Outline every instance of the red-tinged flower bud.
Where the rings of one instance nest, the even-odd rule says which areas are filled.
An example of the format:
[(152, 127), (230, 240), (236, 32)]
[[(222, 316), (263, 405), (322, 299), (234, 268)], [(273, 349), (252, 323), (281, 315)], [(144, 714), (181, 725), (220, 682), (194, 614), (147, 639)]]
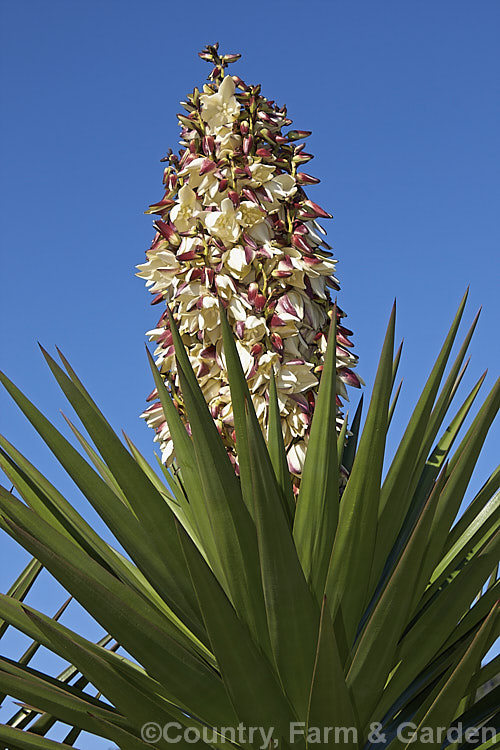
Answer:
[(202, 142), (202, 147), (203, 151), (207, 156), (213, 153), (215, 145), (214, 137), (210, 135), (203, 137)]
[(276, 307), (277, 312), (281, 313), (285, 313), (294, 317), (299, 318), (298, 312), (292, 303), (288, 295), (289, 294), (283, 294), (278, 301)]
[(146, 402), (149, 402), (157, 398), (158, 396), (158, 391), (156, 387), (148, 396), (146, 399)]
[(210, 345), (204, 349), (200, 352), (200, 356), (205, 359), (214, 360), (215, 360), (216, 356), (216, 348), (214, 345)]
[(272, 332), (270, 336), (271, 342), (273, 346), (277, 351), (281, 352), (283, 349), (283, 341), (280, 335), (276, 333)]
[(354, 346), (352, 342), (337, 329), (337, 334), (336, 338), (339, 343), (345, 346), (350, 347)]
[(343, 405), (341, 400), (339, 396), (337, 394), (336, 396), (336, 405), (337, 407), (342, 408)]
[(184, 253), (179, 254), (177, 255), (177, 259), (183, 262), (184, 262), (195, 259), (197, 256), (195, 251), (191, 250)]
[(303, 251), (307, 253), (312, 253), (312, 248), (308, 244), (306, 240), (301, 236), (295, 233), (291, 236), (291, 244), (298, 249)]
[(312, 256), (306, 256), (302, 258), (303, 262), (307, 265), (312, 266), (317, 265), (322, 263), (322, 260), (316, 256), (314, 255), (310, 255)]
[(255, 343), (251, 349), (250, 354), (255, 357), (259, 356), (262, 352), (263, 348), (262, 344), (258, 343)]
[(227, 188), (228, 184), (228, 180), (225, 178), (224, 178), (219, 181), (219, 185), (218, 190), (220, 192), (224, 192)]
[(256, 187), (258, 188), (254, 188), (254, 192), (258, 199), (262, 202), (272, 202), (272, 198), (268, 193), (263, 187)]
[(299, 222), (294, 222), (294, 232), (295, 234), (304, 235), (308, 234), (308, 229), (303, 223)]
[(332, 215), (327, 212), (319, 206), (319, 205), (308, 199), (304, 201), (304, 205), (308, 207), (312, 211), (319, 217), (324, 218), (333, 218)]
[(279, 134), (277, 134), (274, 139), (277, 144), (283, 144), (287, 142), (287, 138)]
[(237, 321), (236, 326), (236, 333), (239, 338), (242, 339), (245, 331), (245, 322), (243, 321)]
[(292, 162), (296, 164), (304, 164), (310, 161), (313, 157), (313, 155), (306, 153), (298, 153), (300, 154), (295, 154), (292, 158)]
[(247, 265), (250, 265), (253, 261), (255, 257), (255, 250), (246, 244), (244, 247), (245, 259)]
[(173, 206), (175, 201), (168, 199), (164, 199), (156, 204), (151, 205), (145, 213), (148, 214), (152, 214), (163, 215), (167, 211)]
[(321, 181), (319, 179), (309, 175), (305, 173), (300, 172), (296, 174), (296, 180), (299, 185), (308, 185), (317, 184)]
[(240, 77), (236, 76), (232, 76), (235, 85), (245, 91), (249, 88)]
[(300, 140), (304, 138), (306, 138), (311, 135), (312, 131), (294, 130), (288, 132), (287, 136), (289, 141), (295, 141)]
[(157, 304), (163, 300), (163, 293), (158, 293), (153, 299), (150, 304), (152, 305), (156, 305)]
[(241, 54), (235, 53), (228, 53), (223, 56), (221, 59), (227, 63), (233, 63), (240, 59), (241, 58)]
[(242, 149), (244, 154), (247, 155), (249, 154), (253, 145), (253, 137), (251, 135), (244, 137), (243, 142)]
[(235, 207), (238, 207), (240, 203), (240, 199), (238, 194), (237, 192), (232, 190), (228, 190), (228, 196), (232, 202)]
[(275, 135), (273, 134), (269, 128), (261, 128), (260, 133), (261, 137), (267, 142), (273, 144), (277, 143), (276, 142)]
[(176, 232), (165, 222), (161, 220), (154, 221), (154, 227), (166, 240), (170, 241), (176, 237)]
[(222, 66), (216, 66), (215, 65), (208, 77), (210, 80), (214, 80), (219, 77), (223, 75), (223, 70)]
[(256, 155), (262, 158), (270, 158), (272, 154), (270, 150), (263, 147), (261, 147), (256, 150)]
[(210, 370), (209, 366), (206, 363), (202, 362), (199, 367), (197, 373), (197, 377), (199, 378), (203, 377), (208, 374), (209, 374)]
[(266, 297), (262, 294), (257, 294), (255, 299), (255, 303), (254, 307), (257, 312), (261, 312), (264, 308), (266, 303)]
[(356, 388), (360, 388), (361, 384), (356, 374), (352, 371), (348, 369), (343, 369), (339, 371), (339, 377), (345, 384)]
[(211, 415), (214, 420), (218, 417), (219, 411), (219, 405), (215, 404), (213, 404), (209, 407)]
[(189, 283), (193, 281), (202, 280), (202, 278), (203, 272), (201, 268), (192, 267), (187, 273), (185, 278), (186, 278), (187, 283), (188, 281)]
[(248, 291), (247, 293), (250, 304), (254, 304), (256, 297), (258, 293), (258, 284), (255, 282), (253, 282), (249, 284)]
[(257, 197), (253, 190), (249, 188), (243, 188), (242, 193), (247, 199), (255, 203), (259, 202)]
[(279, 219), (277, 215), (273, 215), (273, 227), (276, 232), (283, 232), (287, 230), (287, 226), (283, 220)]
[(211, 159), (205, 158), (207, 159), (204, 159), (200, 169), (200, 176), (205, 174), (216, 169), (216, 165)]
[(273, 314), (273, 315), (270, 322), (270, 327), (273, 328), (277, 327), (281, 327), (285, 325), (285, 321), (279, 316), (275, 314)]
[(234, 173), (236, 177), (246, 177), (247, 175), (247, 171), (244, 169), (240, 167), (236, 167), (234, 170)]
[(246, 136), (249, 132), (249, 125), (248, 121), (245, 120), (240, 123), (240, 131), (241, 135)]

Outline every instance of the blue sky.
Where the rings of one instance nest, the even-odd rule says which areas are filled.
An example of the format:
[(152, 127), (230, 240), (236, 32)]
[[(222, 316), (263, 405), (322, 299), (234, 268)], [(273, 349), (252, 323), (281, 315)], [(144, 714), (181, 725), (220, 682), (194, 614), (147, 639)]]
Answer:
[[(179, 100), (208, 74), (210, 68), (196, 56), (203, 45), (219, 40), (222, 50), (244, 55), (233, 71), (250, 83), (262, 82), (264, 95), (286, 104), (295, 127), (314, 131), (308, 146), (316, 157), (307, 170), (322, 180), (309, 194), (335, 216), (327, 225), (342, 288), (338, 298), (353, 329), (360, 373), (370, 388), (393, 297), (398, 299), (398, 335), (406, 338), (402, 370), (404, 388), (391, 439), (393, 446), (420, 391), (465, 288), (471, 286), (467, 320), (483, 305), (479, 328), (471, 348), (472, 359), (462, 393), (489, 367), (484, 392), (492, 385), (499, 369), (498, 329), (499, 161), (500, 100), (498, 96), (500, 7), (497, 1), (427, 0), (417, 3), (383, 0), (246, 3), (190, 3), (72, 0), (1, 2), (1, 235), (3, 266), (1, 280), (1, 368), (60, 426), (63, 403), (35, 343), (61, 347), (115, 427), (125, 429), (144, 452), (152, 454), (151, 434), (137, 417), (152, 386), (144, 351), (144, 332), (155, 324), (157, 311), (149, 307), (149, 295), (133, 274), (152, 238), (151, 220), (142, 211), (161, 196), (162, 156), (169, 147), (177, 149)], [(0, 392), (1, 431), (83, 508), (82, 500), (5, 394)], [(5, 590), (26, 558), (12, 543), (2, 538), (0, 589)], [(496, 464), (499, 440), (498, 426), (491, 434), (470, 489), (476, 490)], [(36, 606), (57, 610), (62, 594), (45, 579), (29, 599)], [(80, 747), (99, 748), (109, 746), (87, 738)], [(64, 622), (77, 626), (77, 609)]]

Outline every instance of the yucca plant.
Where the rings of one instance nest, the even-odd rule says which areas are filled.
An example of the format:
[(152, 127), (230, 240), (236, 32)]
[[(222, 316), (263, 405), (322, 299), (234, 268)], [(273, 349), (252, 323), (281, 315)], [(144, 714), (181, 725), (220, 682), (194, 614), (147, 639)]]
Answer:
[[(399, 391), (394, 389), (401, 351), (394, 348), (395, 309), (391, 315), (365, 420), (360, 405), (349, 425), (338, 425), (337, 310), (333, 308), (300, 476), (288, 465), (282, 407), (272, 369), (266, 400), (266, 423), (256, 411), (242, 363), (238, 334), (221, 299), (216, 305), (234, 425), (234, 442), (220, 427), (193, 364), (192, 340), (185, 341), (173, 313), (168, 320), (176, 374), (170, 380), (149, 360), (176, 463), (154, 470), (129, 439), (122, 443), (62, 354), (60, 364), (45, 351), (46, 362), (88, 434), (70, 423), (86, 458), (59, 432), (4, 374), (1, 382), (110, 530), (121, 551), (102, 539), (57, 489), (7, 440), (0, 436), (0, 464), (13, 487), (0, 489), (0, 527), (34, 556), (31, 563), (0, 602), (0, 636), (10, 626), (29, 636), (33, 644), (18, 661), (0, 657), (0, 693), (22, 702), (19, 710), (0, 730), (0, 746), (13, 750), (74, 746), (82, 730), (107, 739), (124, 750), (199, 745), (251, 748), (346, 744), (347, 748), (384, 747), (498, 746), (499, 687), (477, 700), (478, 689), (500, 671), (499, 657), (481, 665), (498, 629), (499, 470), (494, 472), (460, 515), (468, 484), (500, 401), (498, 382), (485, 399), (453, 452), (453, 445), (478, 396), (484, 375), (449, 417), (466, 366), (465, 359), (477, 317), (453, 360), (451, 355), (466, 301), (464, 297), (394, 456), (386, 456), (386, 439)], [(60, 623), (61, 611), (50, 618), (23, 601), (43, 566), (104, 629), (103, 639), (96, 644)], [(65, 660), (69, 667), (56, 678), (32, 668), (29, 663), (40, 644)], [(57, 722), (71, 726), (63, 745), (46, 737)]]

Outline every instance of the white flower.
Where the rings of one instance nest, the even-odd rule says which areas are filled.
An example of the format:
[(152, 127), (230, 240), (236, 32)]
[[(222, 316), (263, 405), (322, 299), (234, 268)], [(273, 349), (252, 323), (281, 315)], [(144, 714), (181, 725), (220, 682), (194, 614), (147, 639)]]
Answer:
[(225, 266), (235, 278), (244, 278), (247, 274), (250, 267), (247, 261), (245, 251), (243, 247), (238, 245), (231, 248), (224, 256), (224, 262)]
[(201, 117), (215, 133), (218, 128), (231, 124), (236, 118), (240, 111), (240, 106), (237, 101), (234, 94), (235, 90), (235, 85), (232, 77), (228, 75), (223, 80), (217, 92), (209, 94), (205, 92), (200, 98), (202, 106)]
[(250, 343), (255, 343), (262, 339), (269, 331), (264, 318), (253, 315), (249, 315), (245, 321), (245, 327), (243, 335), (243, 341)]
[(249, 167), (252, 177), (251, 186), (259, 187), (271, 179), (275, 171), (274, 167), (269, 165), (265, 165), (259, 162), (253, 164)]
[(193, 219), (201, 213), (201, 205), (197, 202), (195, 192), (188, 185), (184, 185), (178, 192), (178, 201), (171, 210), (170, 217), (179, 232), (184, 232), (189, 231), (193, 223)]
[(226, 244), (233, 244), (237, 241), (240, 234), (240, 227), (236, 218), (236, 214), (233, 203), (228, 197), (222, 200), (220, 207), (222, 210), (209, 212), (205, 216), (205, 224), (210, 233), (220, 239)]
[(269, 204), (269, 210), (274, 210), (279, 207), (281, 201), (285, 200), (296, 192), (297, 188), (295, 183), (295, 179), (290, 174), (285, 173), (277, 175), (263, 185), (263, 187), (272, 202)]
[(291, 472), (296, 475), (300, 475), (304, 464), (306, 452), (306, 445), (303, 440), (292, 445), (287, 455), (288, 467)]
[(299, 393), (305, 391), (317, 385), (318, 381), (312, 372), (310, 366), (306, 363), (295, 363), (292, 361), (283, 364), (278, 371), (276, 383), (278, 389), (282, 390), (288, 393)]
[[(201, 198), (208, 198), (208, 202), (212, 201), (216, 198), (219, 188), (219, 178), (214, 174), (216, 170), (216, 165), (207, 158), (199, 157), (192, 160), (179, 174), (180, 177), (189, 176), (189, 187), (196, 191), (197, 195)], [(207, 170), (207, 164), (213, 167)], [(203, 168), (204, 174), (199, 174)]]

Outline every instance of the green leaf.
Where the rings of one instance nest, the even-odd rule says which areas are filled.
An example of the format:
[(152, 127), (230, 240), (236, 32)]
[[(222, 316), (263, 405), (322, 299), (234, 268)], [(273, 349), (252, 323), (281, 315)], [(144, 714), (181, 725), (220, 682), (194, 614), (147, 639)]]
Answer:
[(267, 463), (264, 459), (260, 428), (248, 414), (247, 425), (253, 492), (254, 510), (259, 546), (261, 570), (269, 631), (275, 660), (283, 686), (300, 720), (306, 719), (319, 622), (319, 608), (313, 598), (304, 576), (289, 527), (276, 493), (271, 492), (266, 471)]
[(207, 548), (207, 556), (217, 576), (239, 615), (248, 625), (253, 637), (265, 651), (269, 651), (269, 642), (266, 624), (265, 606), (260, 573), (256, 529), (253, 520), (243, 500), (239, 483), (195, 376), (172, 317), (170, 322), (177, 360), (177, 369), (192, 434), (192, 438), (202, 486), (206, 511), (212, 528), (216, 535), (216, 557), (212, 558)]
[(279, 487), (285, 500), (285, 506), (290, 525), (292, 527), (296, 508), (293, 492), (290, 472), (288, 466), (285, 449), (275, 381), (273, 372), (271, 370), (269, 392), (269, 415), (268, 438), (268, 450), (270, 458)]
[(197, 705), (198, 715), (205, 716), (213, 711), (222, 721), (226, 702), (220, 681), (212, 669), (198, 656), (193, 653), (193, 642), (189, 640), (179, 631), (175, 631), (169, 619), (163, 616), (134, 592), (104, 570), (75, 545), (42, 521), (20, 503), (15, 501), (7, 505), (0, 497), (2, 508), (12, 519), (9, 523), (13, 536), (39, 559), (55, 577), (106, 630), (154, 676), (167, 687), (173, 698), (188, 706), (198, 699), (204, 705)]
[[(14, 598), (20, 602), (24, 601), (32, 586), (36, 580), (43, 567), (37, 559), (32, 558), (12, 585), (7, 592), (7, 596)], [(0, 639), (3, 637), (9, 625), (5, 621), (0, 618)]]
[(247, 726), (275, 727), (280, 736), (288, 736), (290, 722), (294, 720), (294, 714), (290, 705), (283, 694), (276, 672), (253, 640), (247, 627), (238, 617), (233, 607), (211, 571), (197, 550), (184, 534), (182, 541), (186, 559), (199, 600), (205, 623), (227, 692), (235, 709), (235, 715)]
[(389, 469), (380, 494), (380, 503), (378, 515), (377, 538), (372, 565), (372, 571), (369, 595), (375, 590), (386, 560), (394, 544), (407, 513), (412, 499), (412, 478), (421, 461), (422, 469), (425, 460), (420, 451), (426, 433), (432, 409), (438, 390), (456, 335), (464, 309), (468, 293), (467, 291), (462, 300), (452, 325), (421, 395), (418, 401)]
[[(352, 750), (356, 750), (358, 745), (351, 732), (352, 728), (358, 729), (354, 711), (345, 682), (343, 667), (341, 662), (334, 632), (325, 598), (322, 607), (317, 649), (310, 694), (307, 722), (307, 728), (320, 728), (323, 737), (323, 730), (328, 727), (337, 728), (345, 728), (346, 733), (343, 737), (342, 744)], [(335, 740), (335, 735), (328, 734), (327, 746), (333, 748), (338, 744)]]
[(399, 561), (371, 613), (358, 641), (357, 648), (346, 678), (358, 712), (361, 726), (364, 726), (369, 719), (391, 671), (398, 641), (404, 631), (414, 594), (414, 588), (418, 580), (422, 554), (439, 500), (444, 477), (444, 472), (438, 481), (404, 550)]
[[(177, 536), (171, 544), (170, 532), (175, 519), (167, 505), (105, 421), (81, 394), (77, 387), (72, 384), (52, 359), (47, 355), (51, 367), (74, 401), (73, 405), (110, 468), (116, 478), (120, 477), (120, 486), (137, 515), (127, 511), (123, 503), (71, 445), (8, 379), (0, 372), (1, 382), (67, 471), (150, 582), (161, 594), (171, 607), (198, 636), (202, 637), (200, 618), (193, 589), (182, 561)], [(167, 550), (169, 565), (164, 563)]]
[(498, 558), (500, 535), (495, 544), (490, 545), (463, 571), (463, 575), (458, 576), (430, 605), (402, 638), (395, 661), (400, 664), (384, 691), (382, 701), (378, 708), (382, 716), (397, 698), (411, 683), (438, 652), (455, 629), (462, 616), (467, 612), (477, 592), (487, 579), (494, 561)]
[(343, 454), (342, 464), (348, 473), (351, 472), (356, 452), (363, 405), (364, 395), (363, 393), (359, 400), (350, 428), (350, 434), (347, 439), (345, 448)]
[(302, 474), (293, 530), (294, 539), (300, 561), (306, 578), (319, 604), (322, 602), (328, 568), (338, 521), (339, 509), (339, 465), (337, 449), (336, 404), (336, 326), (337, 310), (334, 306), (328, 337), (327, 350), (312, 422), (306, 456)]
[[(437, 728), (450, 726), (465, 688), (479, 664), (493, 637), (495, 624), (498, 618), (498, 606), (494, 607), (460, 661), (446, 680), (428, 707), (421, 719), (417, 723), (417, 735), (424, 728), (428, 728), (434, 731), (435, 738)], [(441, 748), (441, 740), (429, 743), (418, 740), (411, 747), (418, 748)]]
[(376, 524), (386, 437), (388, 411), (392, 380), (395, 316), (395, 305), (390, 318), (366, 420), (350, 476), (342, 498), (338, 525), (326, 582), (327, 599), (333, 619), (339, 604), (342, 604), (342, 612), (349, 647), (354, 639), (358, 623), (364, 608), (377, 528)]

